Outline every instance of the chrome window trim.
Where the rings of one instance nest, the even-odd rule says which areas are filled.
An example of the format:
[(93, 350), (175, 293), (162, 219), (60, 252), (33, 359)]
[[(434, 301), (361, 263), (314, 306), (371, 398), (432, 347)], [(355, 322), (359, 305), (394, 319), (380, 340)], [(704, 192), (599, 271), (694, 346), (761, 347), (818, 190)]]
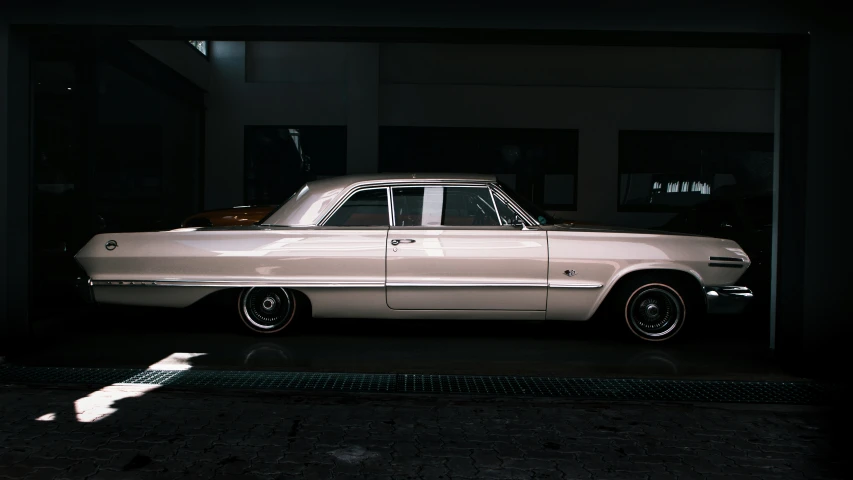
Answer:
[[(487, 187), (491, 186), (491, 182), (487, 180), (481, 181), (461, 180), (457, 181), (453, 180), (449, 180), (411, 179), (415, 181), (383, 181), (352, 186), (342, 194), (341, 199), (334, 203), (324, 215), (316, 222), (316, 226), (325, 226), (325, 224), (350, 197), (361, 190), (384, 188), (392, 189), (398, 187), (440, 186)], [(389, 204), (391, 201), (391, 195), (394, 190), (389, 190)]]
[(537, 226), (541, 226), (541, 224), (522, 208), (517, 204), (506, 194), (502, 191), (497, 183), (491, 183), (489, 188), (493, 189), (495, 194), (517, 214), (532, 227)]
[(395, 218), (393, 198), (393, 193), (392, 189), (389, 185), (387, 188), (387, 200), (389, 215), (389, 228), (394, 227)]
[[(444, 188), (455, 187), (470, 188), (482, 188), (487, 189), (492, 197), (492, 201), (499, 224), (495, 226), (465, 226), (463, 227), (481, 229), (498, 227), (503, 226), (500, 220), (500, 216), (495, 204), (490, 182), (476, 183), (469, 182), (455, 183), (452, 181), (443, 180), (429, 183), (405, 183), (397, 185), (389, 186), (389, 196), (391, 204), (393, 205), (393, 188), (421, 188), (438, 186)], [(447, 225), (427, 226), (422, 225), (414, 226), (395, 226), (396, 214), (394, 210), (394, 217), (390, 227), (395, 228), (430, 228), (434, 229), (441, 228), (455, 228), (464, 226), (451, 226)]]
[(504, 224), (501, 221), (501, 217), (500, 213), (497, 208), (493, 190), (489, 186), (488, 190), (490, 194), (490, 196), (492, 200), (493, 207), (498, 219), (498, 225), (501, 226)]

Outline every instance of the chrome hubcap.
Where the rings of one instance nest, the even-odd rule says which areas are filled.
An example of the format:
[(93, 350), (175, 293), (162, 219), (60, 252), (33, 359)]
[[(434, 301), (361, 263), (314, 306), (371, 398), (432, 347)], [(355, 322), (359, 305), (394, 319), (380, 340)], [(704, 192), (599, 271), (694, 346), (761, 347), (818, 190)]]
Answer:
[(677, 328), (683, 317), (683, 306), (677, 295), (668, 289), (655, 286), (638, 291), (629, 302), (628, 309), (628, 319), (634, 329), (645, 336), (654, 337), (659, 337), (667, 335)]
[(656, 304), (652, 303), (649, 303), (646, 307), (646, 316), (651, 318), (655, 318), (658, 317), (659, 313), (659, 308)]
[(252, 327), (261, 330), (269, 330), (276, 329), (289, 320), (292, 313), (293, 305), (290, 295), (283, 288), (275, 287), (254, 287), (245, 292), (242, 297), (240, 306), (242, 314)]

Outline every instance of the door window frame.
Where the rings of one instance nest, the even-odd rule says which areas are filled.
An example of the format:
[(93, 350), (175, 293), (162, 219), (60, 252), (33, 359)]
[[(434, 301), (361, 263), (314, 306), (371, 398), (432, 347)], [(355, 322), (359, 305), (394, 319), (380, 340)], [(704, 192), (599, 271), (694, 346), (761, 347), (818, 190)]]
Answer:
[[(332, 208), (328, 212), (318, 224), (319, 227), (334, 228), (389, 228), (393, 223), (393, 215), (391, 198), (391, 187), (386, 185), (379, 186), (375, 185), (367, 185), (362, 187), (357, 187), (348, 192), (347, 195)], [(379, 225), (369, 226), (325, 225), (352, 197), (361, 192), (371, 190), (386, 190), (386, 207), (388, 214), (389, 225), (385, 226)]]
[[(443, 229), (472, 228), (482, 229), (487, 228), (503, 227), (509, 224), (502, 223), (496, 204), (494, 193), (491, 184), (458, 184), (450, 183), (428, 184), (414, 184), (407, 183), (405, 184), (390, 186), (391, 192), (389, 196), (392, 216), (391, 228), (439, 228)], [(430, 225), (396, 226), (396, 215), (393, 192), (394, 188), (427, 188), (429, 187), (438, 187), (443, 189), (452, 188), (477, 188), (486, 189), (489, 193), (489, 197), (496, 216), (498, 221), (498, 225), (471, 225), (471, 226)]]

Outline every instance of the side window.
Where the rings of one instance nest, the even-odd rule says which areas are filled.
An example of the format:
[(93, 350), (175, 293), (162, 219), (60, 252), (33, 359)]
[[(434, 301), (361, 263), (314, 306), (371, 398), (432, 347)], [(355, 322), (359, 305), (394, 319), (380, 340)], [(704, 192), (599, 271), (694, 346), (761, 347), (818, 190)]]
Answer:
[(331, 217), (324, 225), (329, 226), (389, 226), (387, 188), (360, 190), (350, 197)]
[(392, 189), (395, 218), (395, 226), (496, 226), (500, 224), (488, 187), (436, 187), (400, 187)]
[(445, 187), (445, 200), (442, 225), (451, 226), (496, 226), (500, 224), (491, 195), (488, 188), (454, 187)]

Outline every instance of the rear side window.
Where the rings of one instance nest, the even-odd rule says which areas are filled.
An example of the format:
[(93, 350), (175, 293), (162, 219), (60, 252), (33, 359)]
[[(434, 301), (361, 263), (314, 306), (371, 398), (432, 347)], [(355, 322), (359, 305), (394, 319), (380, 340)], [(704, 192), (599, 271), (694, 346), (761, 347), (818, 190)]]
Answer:
[(329, 219), (324, 226), (389, 226), (388, 199), (386, 188), (360, 190), (350, 197)]

